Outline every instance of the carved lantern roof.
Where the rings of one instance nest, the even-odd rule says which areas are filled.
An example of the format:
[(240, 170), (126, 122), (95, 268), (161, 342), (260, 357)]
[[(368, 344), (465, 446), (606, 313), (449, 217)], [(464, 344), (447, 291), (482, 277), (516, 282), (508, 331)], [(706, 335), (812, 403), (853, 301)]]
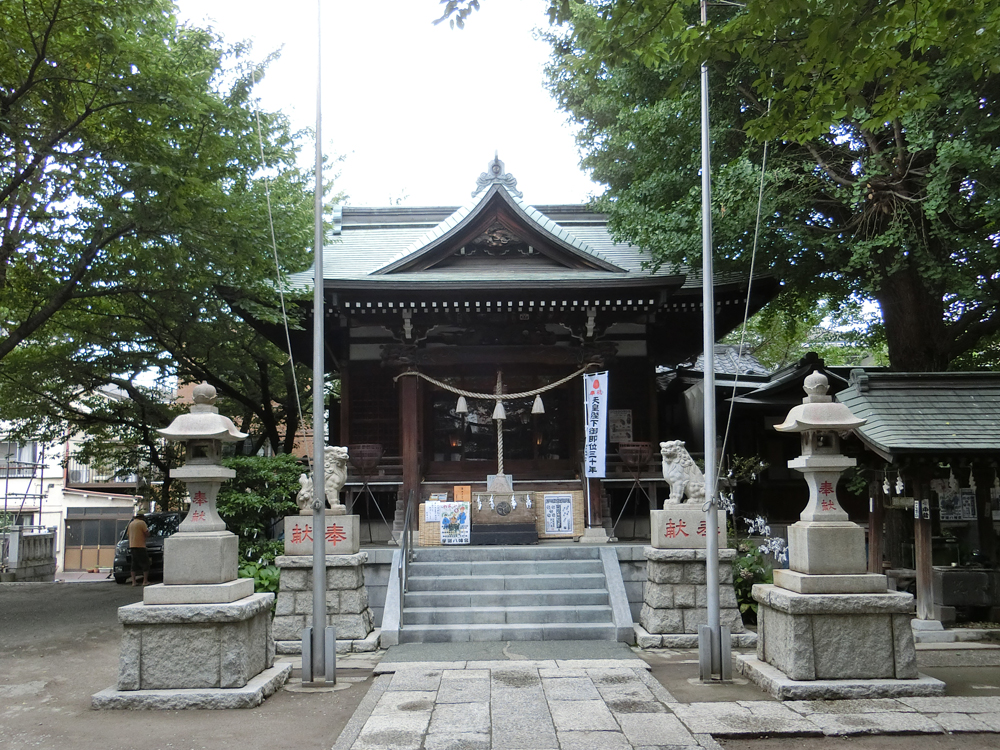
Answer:
[(193, 389), (194, 404), (190, 408), (190, 412), (177, 416), (168, 427), (156, 430), (168, 440), (181, 441), (204, 439), (218, 440), (224, 442), (236, 442), (246, 438), (247, 434), (240, 432), (229, 418), (218, 413), (218, 408), (213, 405), (216, 399), (216, 389), (208, 383), (203, 383)]
[(803, 387), (807, 394), (802, 404), (792, 407), (782, 424), (774, 426), (776, 430), (782, 432), (802, 432), (811, 431), (846, 432), (864, 424), (866, 420), (854, 416), (850, 409), (842, 403), (834, 402), (832, 397), (826, 394), (830, 384), (826, 376), (818, 372), (814, 372), (805, 378)]

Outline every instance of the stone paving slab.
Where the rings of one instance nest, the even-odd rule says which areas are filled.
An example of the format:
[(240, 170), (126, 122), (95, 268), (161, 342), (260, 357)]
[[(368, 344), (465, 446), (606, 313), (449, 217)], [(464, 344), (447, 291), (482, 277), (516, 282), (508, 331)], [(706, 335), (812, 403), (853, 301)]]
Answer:
[(622, 750), (722, 750), (715, 737), (798, 736), (837, 736), (963, 732), (1000, 732), (1000, 697), (864, 698), (843, 700), (755, 701), (680, 703), (652, 676), (643, 662), (579, 662), (563, 667), (546, 660), (509, 660), (501, 662), (426, 663), (412, 662), (396, 664), (397, 673), (380, 675), (333, 750)]
[(692, 732), (728, 737), (758, 736), (764, 734), (795, 734), (803, 736), (818, 736), (823, 734), (822, 729), (809, 719), (779, 703), (748, 701), (740, 703), (707, 703), (675, 704), (670, 708)]
[(867, 713), (838, 713), (834, 714), (814, 713), (809, 718), (811, 722), (820, 727), (825, 735), (836, 736), (867, 734), (887, 734), (938, 733), (944, 731), (940, 724), (918, 713), (890, 712), (871, 712)]

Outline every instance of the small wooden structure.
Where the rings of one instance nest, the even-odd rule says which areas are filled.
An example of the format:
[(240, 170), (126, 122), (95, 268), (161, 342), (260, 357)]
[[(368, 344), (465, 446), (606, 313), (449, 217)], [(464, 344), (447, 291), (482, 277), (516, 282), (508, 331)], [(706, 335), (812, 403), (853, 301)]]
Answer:
[[(497, 158), (479, 178), (472, 201), (461, 208), (337, 208), (333, 240), (324, 251), (327, 369), (340, 376), (340, 409), (331, 413), (331, 444), (380, 444), (385, 451), (377, 476), (365, 478), (375, 491), (396, 490), (396, 528), (412, 491), (415, 504), (462, 484), (479, 491), (499, 466), (494, 401), (469, 399), (467, 413), (457, 408), (455, 389), (476, 393), (494, 393), (499, 371), (504, 394), (543, 390), (544, 413), (538, 413), (531, 398), (504, 402), (503, 471), (513, 476), (518, 491), (581, 491), (586, 499), (588, 528), (607, 524), (601, 498), (616, 481), (626, 492), (634, 478), (626, 470), (612, 466), (605, 480), (581, 481), (584, 438), (582, 377), (574, 377), (556, 388), (549, 387), (577, 371), (609, 371), (611, 415), (609, 461), (615, 457), (617, 442), (656, 442), (673, 437), (672, 425), (657, 422), (655, 366), (674, 364), (701, 351), (701, 279), (678, 267), (649, 267), (650, 256), (637, 247), (612, 241), (604, 216), (577, 205), (530, 206)], [(742, 321), (748, 290), (746, 278), (728, 278), (716, 285), (716, 329), (721, 336)], [(764, 305), (777, 290), (773, 278), (755, 280), (749, 306), (752, 313)], [(659, 477), (658, 455), (641, 474), (651, 482)], [(308, 330), (300, 337), (298, 358), (309, 357)], [(310, 274), (302, 274), (299, 284), (310, 285)]]
[(854, 431), (874, 459), (868, 463), (872, 473), (869, 544), (869, 571), (915, 576), (918, 618), (950, 622), (963, 615), (972, 619), (1000, 620), (1000, 575), (997, 534), (1000, 529), (1000, 487), (996, 476), (1000, 457), (1000, 372), (918, 373), (865, 372), (859, 369), (851, 373), (849, 386), (836, 397), (867, 423)]

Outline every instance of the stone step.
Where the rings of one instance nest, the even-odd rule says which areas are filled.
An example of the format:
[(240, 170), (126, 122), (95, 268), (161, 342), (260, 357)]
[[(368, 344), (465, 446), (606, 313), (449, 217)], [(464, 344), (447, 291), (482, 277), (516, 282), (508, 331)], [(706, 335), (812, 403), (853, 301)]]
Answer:
[(408, 593), (416, 591), (481, 591), (551, 589), (555, 587), (567, 589), (589, 589), (606, 587), (604, 573), (586, 573), (588, 574), (555, 576), (534, 574), (520, 575), (448, 576), (429, 576), (409, 575), (407, 589)]
[(400, 643), (420, 642), (424, 643), (439, 642), (551, 640), (599, 640), (614, 641), (616, 636), (614, 624), (584, 623), (554, 623), (506, 624), (502, 625), (490, 624), (469, 624), (464, 623), (444, 625), (406, 625), (399, 630)]
[(609, 596), (605, 587), (592, 589), (546, 589), (524, 590), (468, 591), (410, 591), (405, 594), (404, 603), (405, 610), (411, 607), (429, 608), (473, 607), (548, 606), (570, 607), (608, 604)]
[(462, 547), (418, 548), (414, 550), (414, 562), (481, 561), (519, 560), (542, 560), (599, 559), (599, 550), (595, 546), (543, 545), (531, 545), (533, 546)]
[(572, 560), (509, 560), (487, 561), (456, 561), (412, 562), (409, 571), (409, 576), (467, 576), (480, 577), (486, 575), (550, 575), (554, 576), (572, 574), (603, 573), (603, 566), (600, 560), (580, 559)]
[(612, 623), (612, 612), (609, 605), (576, 605), (572, 607), (558, 606), (530, 606), (448, 607), (444, 608), (432, 607), (406, 607), (403, 612), (403, 624), (432, 624), (436, 625), (466, 623), (473, 624), (584, 623)]

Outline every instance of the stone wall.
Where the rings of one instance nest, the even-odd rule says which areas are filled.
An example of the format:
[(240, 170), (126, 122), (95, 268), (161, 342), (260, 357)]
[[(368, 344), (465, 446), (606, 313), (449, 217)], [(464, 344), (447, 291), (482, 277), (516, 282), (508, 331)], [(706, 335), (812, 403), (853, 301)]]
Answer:
[(4, 580), (20, 582), (49, 582), (54, 580), (56, 569), (55, 546), (55, 531), (34, 532), (26, 529), (15, 527), (7, 533), (7, 570), (4, 574)]
[[(644, 587), (644, 598), (639, 617), (640, 626), (651, 636), (667, 634), (697, 635), (699, 625), (707, 623), (706, 554), (705, 549), (657, 549), (646, 547), (644, 553), (647, 560), (647, 581)], [(731, 634), (743, 634), (744, 630), (733, 586), (732, 565), (737, 553), (734, 549), (719, 549), (720, 624), (729, 627)], [(661, 644), (639, 644), (646, 646), (659, 645), (672, 646), (661, 638)]]
[[(327, 555), (326, 560), (326, 600), (327, 624), (336, 627), (337, 651), (373, 651), (378, 638), (372, 638), (374, 619), (365, 585), (365, 565), (369, 553), (363, 551), (352, 555)], [(277, 653), (286, 654), (301, 653), (301, 631), (312, 624), (313, 600), (312, 556), (279, 556), (275, 562), (281, 570), (280, 586), (273, 624)]]

